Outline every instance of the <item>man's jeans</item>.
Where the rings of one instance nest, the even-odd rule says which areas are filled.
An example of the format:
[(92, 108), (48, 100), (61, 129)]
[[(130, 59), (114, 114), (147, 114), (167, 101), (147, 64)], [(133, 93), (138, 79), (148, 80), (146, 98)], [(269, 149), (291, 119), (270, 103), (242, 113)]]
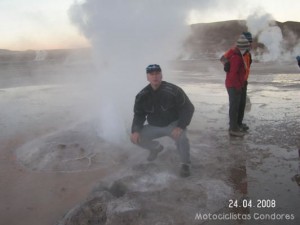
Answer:
[(234, 131), (238, 131), (239, 130), (238, 123), (238, 117), (240, 104), (241, 96), (241, 91), (239, 91), (234, 88), (227, 88), (227, 90), (229, 97), (229, 116), (230, 124), (229, 122), (230, 128), (230, 130)]
[[(171, 137), (171, 134), (174, 128), (177, 127), (177, 121), (173, 122), (167, 126), (163, 127), (159, 127), (150, 125), (145, 125), (140, 133), (140, 139), (139, 146), (149, 150), (157, 149), (160, 145), (158, 141), (154, 141), (152, 140), (158, 138), (162, 137), (167, 136)], [(187, 139), (186, 129), (184, 129), (179, 138), (175, 141), (178, 152), (182, 163), (189, 164), (191, 163), (190, 158), (190, 147), (188, 137)]]

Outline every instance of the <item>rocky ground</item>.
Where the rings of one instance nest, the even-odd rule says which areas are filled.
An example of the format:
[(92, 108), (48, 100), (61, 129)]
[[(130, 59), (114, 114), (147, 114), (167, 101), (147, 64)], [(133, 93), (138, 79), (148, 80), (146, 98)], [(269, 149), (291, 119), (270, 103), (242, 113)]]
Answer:
[[(98, 137), (94, 115), (89, 112), (89, 102), (84, 93), (91, 91), (82, 84), (85, 79), (81, 74), (88, 76), (92, 73), (90, 66), (58, 65), (28, 64), (15, 67), (5, 67), (1, 73), (2, 85), (0, 91), (1, 118), (0, 195), (0, 218), (3, 223), (15, 225), (56, 224), (63, 225), (84, 224), (129, 225), (168, 224), (229, 224), (225, 219), (201, 219), (196, 215), (221, 214), (249, 215), (253, 218), (240, 220), (231, 219), (230, 224), (300, 224), (299, 201), (300, 194), (299, 183), (300, 165), (298, 151), (300, 147), (300, 110), (299, 98), (300, 76), (299, 69), (293, 63), (271, 64), (254, 63), (248, 87), (248, 102), (245, 122), (251, 127), (245, 138), (231, 138), (228, 134), (228, 97), (223, 83), (225, 76), (219, 63), (215, 60), (174, 62), (172, 66), (173, 70), (166, 77), (170, 82), (175, 82), (184, 88), (196, 107), (194, 118), (189, 128), (192, 162), (192, 175), (187, 178), (178, 177), (179, 161), (175, 147), (172, 141), (166, 138), (161, 140), (165, 148), (156, 161), (150, 163), (146, 162), (147, 152), (127, 142), (121, 144), (112, 144)], [(277, 204), (273, 207), (241, 207), (234, 209), (229, 208), (230, 200), (249, 199), (255, 204), (262, 199)], [(255, 213), (264, 214), (284, 214), (293, 215), (294, 219), (275, 220), (253, 219)], [(76, 82), (69, 82), (72, 76), (77, 77)], [(48, 74), (47, 79), (39, 79), (43, 74)], [(23, 71), (29, 71), (24, 78)], [(62, 79), (56, 79), (62, 74)]]

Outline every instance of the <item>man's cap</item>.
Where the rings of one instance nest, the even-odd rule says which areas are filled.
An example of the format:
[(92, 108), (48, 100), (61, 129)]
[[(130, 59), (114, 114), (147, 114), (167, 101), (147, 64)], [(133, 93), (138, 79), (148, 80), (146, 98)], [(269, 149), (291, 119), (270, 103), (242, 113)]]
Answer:
[(252, 34), (249, 32), (244, 32), (242, 33), (251, 44), (252, 42)]
[(241, 50), (249, 50), (250, 48), (250, 44), (246, 37), (244, 37), (246, 36), (242, 34), (241, 36), (240, 34), (238, 41), (237, 39), (236, 46)]
[(147, 66), (146, 71), (147, 73), (156, 72), (161, 72), (161, 69), (159, 65), (155, 64), (150, 64), (152, 65)]

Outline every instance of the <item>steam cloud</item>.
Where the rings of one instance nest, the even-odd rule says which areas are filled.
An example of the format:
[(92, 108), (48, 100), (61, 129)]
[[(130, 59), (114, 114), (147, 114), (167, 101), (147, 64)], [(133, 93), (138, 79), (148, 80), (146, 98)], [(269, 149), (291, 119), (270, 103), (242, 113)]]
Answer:
[[(260, 52), (258, 49), (258, 54), (259, 60), (266, 62), (268, 61), (289, 60), (294, 59), (295, 55), (296, 56), (300, 46), (300, 43), (297, 44), (293, 43), (296, 47), (291, 50), (287, 50), (286, 45), (287, 47), (287, 42), (291, 40), (284, 40), (283, 36), (282, 31), (276, 24), (274, 19), (272, 15), (260, 10), (248, 16), (247, 21), (247, 26), (252, 35), (257, 37), (259, 42), (264, 44), (268, 52)], [(289, 39), (294, 39), (293, 42), (297, 42), (292, 32), (291, 34), (290, 32)]]
[(267, 49), (269, 51), (268, 52), (261, 55), (261, 60), (264, 61), (273, 61), (279, 59), (283, 51), (282, 42), (283, 44), (283, 38), (281, 30), (278, 26), (275, 25), (275, 22), (271, 14), (265, 13), (261, 11), (258, 11), (253, 14), (247, 17), (247, 25), (249, 30), (253, 35), (258, 37), (258, 42), (263, 43)]
[(99, 125), (101, 136), (110, 141), (117, 142), (121, 142), (128, 139), (127, 131), (131, 122), (133, 113), (132, 111), (135, 94), (143, 87), (147, 84), (146, 80), (145, 67), (149, 64), (156, 63), (161, 65), (164, 78), (167, 74), (167, 61), (173, 59), (180, 54), (181, 43), (188, 34), (189, 28), (186, 22), (187, 17), (190, 10), (202, 4), (207, 7), (215, 2), (185, 0), (187, 1), (175, 0), (167, 0), (163, 1), (155, 0), (145, 0), (141, 1), (131, 0), (126, 1), (118, 0), (87, 0), (82, 3), (75, 2), (71, 7), (69, 13), (71, 20), (91, 43), (95, 54), (95, 60), (99, 74), (97, 83), (99, 92), (98, 95), (100, 99)]

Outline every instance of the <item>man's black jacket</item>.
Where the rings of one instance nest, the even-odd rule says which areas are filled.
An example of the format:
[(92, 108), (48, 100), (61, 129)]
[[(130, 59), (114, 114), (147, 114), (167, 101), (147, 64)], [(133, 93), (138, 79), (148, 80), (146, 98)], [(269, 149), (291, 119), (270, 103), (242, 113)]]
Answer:
[(178, 120), (178, 127), (185, 129), (189, 124), (192, 118), (194, 111), (194, 107), (190, 100), (181, 88), (173, 84), (163, 81), (157, 90), (153, 90), (150, 84), (148, 85), (138, 93), (135, 100), (134, 111), (134, 117), (132, 125), (132, 132), (140, 132), (143, 127), (144, 123), (146, 119), (150, 125), (161, 127), (167, 126), (172, 122)]

